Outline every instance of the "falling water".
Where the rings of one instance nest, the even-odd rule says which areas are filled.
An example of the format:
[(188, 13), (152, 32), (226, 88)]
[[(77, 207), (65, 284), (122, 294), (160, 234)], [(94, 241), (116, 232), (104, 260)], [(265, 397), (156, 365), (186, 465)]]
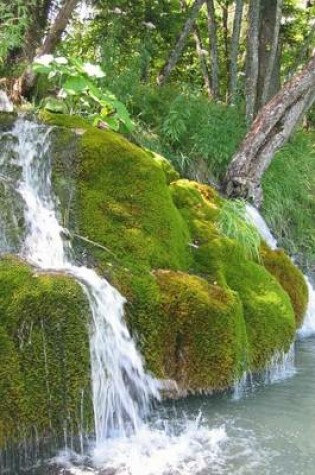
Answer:
[(24, 120), (18, 120), (12, 133), (18, 140), (15, 146), (22, 172), (18, 190), (25, 202), (25, 218), (27, 233), (22, 254), (28, 261), (44, 270), (57, 270), (73, 276), (80, 282), (89, 300), (92, 317), (90, 328), (90, 345), (96, 440), (98, 444), (107, 437), (117, 435), (126, 435), (138, 430), (149, 407), (150, 398), (158, 396), (157, 383), (145, 373), (142, 360), (124, 322), (124, 298), (106, 280), (101, 278), (92, 270), (86, 267), (73, 265), (69, 260), (70, 248), (65, 250), (62, 235), (63, 229), (58, 223), (51, 191), (51, 168), (49, 150), (49, 129)]

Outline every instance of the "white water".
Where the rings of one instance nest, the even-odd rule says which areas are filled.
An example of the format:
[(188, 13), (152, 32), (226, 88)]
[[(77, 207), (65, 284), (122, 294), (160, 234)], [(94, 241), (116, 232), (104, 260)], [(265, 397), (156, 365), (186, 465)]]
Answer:
[[(309, 297), (308, 304), (302, 327), (298, 330), (297, 334), (299, 338), (307, 338), (315, 335), (315, 290), (307, 276), (304, 276), (307, 284)], [(248, 204), (246, 206), (246, 212), (248, 221), (252, 223), (257, 229), (263, 238), (272, 250), (277, 248), (277, 242), (266, 223), (256, 208)]]

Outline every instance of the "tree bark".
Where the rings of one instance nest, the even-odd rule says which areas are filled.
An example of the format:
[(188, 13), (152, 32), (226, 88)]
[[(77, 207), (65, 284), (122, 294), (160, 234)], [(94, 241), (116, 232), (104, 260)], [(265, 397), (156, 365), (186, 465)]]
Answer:
[(39, 55), (49, 54), (53, 51), (60, 40), (62, 35), (65, 30), (73, 12), (80, 0), (66, 0), (61, 7), (57, 15), (55, 20), (50, 29), (44, 40), (43, 46), (40, 48)]
[[(79, 0), (65, 0), (60, 9), (44, 40), (43, 44), (36, 52), (36, 49), (32, 48), (32, 55), (29, 56), (27, 61), (32, 62), (36, 54), (37, 56), (52, 53), (57, 44), (58, 44), (75, 8), (79, 2)], [(28, 97), (32, 89), (34, 88), (36, 80), (36, 75), (29, 66), (25, 70), (22, 75), (15, 83), (13, 87), (13, 93), (16, 103), (20, 97)]]
[(183, 29), (178, 39), (174, 48), (171, 52), (169, 58), (160, 72), (157, 79), (157, 84), (160, 86), (164, 85), (176, 65), (183, 50), (188, 36), (190, 33), (200, 10), (205, 1), (206, 0), (195, 0), (195, 1), (189, 12), (188, 17), (186, 21)]
[(24, 45), (24, 56), (27, 61), (31, 62), (36, 55), (37, 50), (40, 48), (43, 37), (44, 38), (45, 34), (48, 24), (49, 15), (52, 5), (52, 0), (38, 0), (34, 3), (31, 3), (29, 8), (30, 20), (29, 25), (27, 29), (25, 34)]
[(223, 184), (226, 194), (233, 197), (237, 196), (251, 199), (258, 207), (262, 202), (261, 179), (264, 172), (269, 165), (276, 151), (287, 142), (296, 126), (313, 103), (315, 98), (315, 52), (308, 64), (288, 82), (282, 88), (261, 110), (253, 123), (251, 128), (240, 147), (239, 151), (235, 154), (228, 168)]
[(207, 0), (207, 11), (209, 42), (209, 47), (211, 67), (211, 87), (214, 100), (219, 98), (219, 63), (218, 56), (217, 33), (217, 28), (215, 16), (215, 11), (214, 4), (213, 0)]
[(283, 0), (263, 0), (261, 7), (259, 45), (259, 72), (257, 96), (256, 112), (279, 90), (280, 84), (280, 48), (279, 35), (281, 23)]
[(193, 29), (193, 35), (195, 40), (196, 46), (196, 51), (199, 58), (200, 63), (200, 67), (203, 78), (206, 91), (210, 100), (213, 96), (211, 88), (211, 82), (209, 73), (206, 58), (205, 60), (204, 50), (199, 30), (197, 26), (195, 25)]
[(229, 38), (229, 29), (228, 25), (229, 21), (229, 6), (227, 1), (221, 5), (222, 13), (222, 24), (224, 40), (224, 57), (225, 69), (225, 73), (227, 80), (227, 85), (229, 82), (229, 72), (230, 56), (229, 47), (230, 43)]
[(260, 5), (260, 0), (250, 0), (248, 16), (248, 22), (249, 22), (247, 38), (247, 46), (246, 69), (245, 85), (246, 107), (246, 119), (248, 126), (253, 122), (255, 115), (257, 96), (257, 90), (259, 66), (259, 33)]
[(238, 63), (238, 59), (239, 45), (244, 4), (243, 0), (236, 0), (234, 17), (233, 24), (233, 29), (231, 42), (230, 53), (229, 77), (229, 81), (228, 102), (232, 105), (235, 101), (237, 90), (237, 81)]

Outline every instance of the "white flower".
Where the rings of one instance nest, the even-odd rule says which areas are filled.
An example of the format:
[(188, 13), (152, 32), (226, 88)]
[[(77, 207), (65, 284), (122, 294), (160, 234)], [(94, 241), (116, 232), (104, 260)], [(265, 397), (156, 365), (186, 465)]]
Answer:
[(85, 73), (89, 76), (94, 77), (101, 78), (105, 76), (105, 74), (102, 70), (99, 65), (95, 65), (90, 63), (86, 63), (83, 65), (83, 69)]
[(156, 29), (156, 26), (151, 22), (147, 22), (143, 21), (142, 24), (147, 28), (150, 30)]
[(38, 64), (43, 64), (41, 65), (47, 66), (54, 60), (54, 56), (49, 54), (46, 54), (35, 58), (34, 62)]
[(68, 64), (68, 60), (64, 57), (57, 57), (53, 60), (58, 64), (59, 64), (63, 65)]

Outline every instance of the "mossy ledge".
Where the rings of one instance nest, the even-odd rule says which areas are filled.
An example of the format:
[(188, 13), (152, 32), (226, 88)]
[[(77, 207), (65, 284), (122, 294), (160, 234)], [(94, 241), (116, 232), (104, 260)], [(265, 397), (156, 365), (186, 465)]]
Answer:
[[(127, 323), (150, 371), (159, 378), (176, 380), (181, 394), (225, 390), (246, 370), (257, 371), (264, 369), (276, 351), (286, 351), (293, 340), (296, 328), (300, 323), (307, 299), (307, 289), (302, 284), (303, 277), (284, 253), (262, 248), (260, 263), (243, 256), (238, 243), (219, 233), (216, 222), (224, 200), (210, 187), (179, 178), (164, 159), (138, 147), (117, 133), (94, 128), (80, 118), (44, 112), (40, 119), (54, 127), (51, 138), (54, 189), (59, 198), (63, 224), (69, 227), (78, 260), (90, 263), (117, 287), (127, 299), (126, 312)], [(0, 436), (0, 445), (29, 436), (33, 433), (61, 435), (66, 420), (69, 431), (90, 430), (92, 425), (88, 331), (89, 310), (80, 285), (68, 276), (39, 273), (17, 258), (5, 257), (0, 260)]]
[(93, 423), (90, 390), (89, 342), (88, 335), (89, 313), (87, 301), (80, 286), (70, 277), (60, 274), (44, 274), (33, 269), (24, 262), (14, 257), (7, 256), (0, 259), (0, 355), (1, 359), (0, 372), (0, 447), (15, 441), (31, 440), (34, 435), (56, 438), (63, 437), (65, 429), (70, 433), (78, 433), (84, 427), (86, 431), (93, 429)]
[[(263, 250), (261, 262), (255, 262), (242, 256), (238, 243), (221, 235), (218, 231), (216, 221), (224, 200), (210, 187), (179, 178), (164, 159), (136, 146), (117, 133), (94, 128), (80, 119), (46, 112), (40, 118), (49, 124), (61, 126), (60, 137), (66, 137), (65, 130), (80, 128), (80, 134), (76, 136), (75, 159), (71, 174), (76, 190), (71, 206), (61, 212), (70, 214), (71, 231), (77, 236), (74, 240), (76, 246), (127, 298), (126, 314), (127, 322), (150, 371), (160, 378), (175, 379), (183, 393), (223, 389), (231, 386), (244, 370), (260, 371), (265, 368), (276, 351), (286, 351), (291, 343), (305, 306), (308, 291), (301, 284), (303, 276), (286, 256), (279, 260), (279, 253)], [(59, 183), (69, 178), (64, 176), (69, 158), (62, 156), (59, 146), (54, 148), (53, 142), (55, 188), (58, 192)], [(298, 305), (293, 289), (300, 287), (301, 301)], [(283, 276), (284, 260), (286, 271), (290, 276), (290, 283), (285, 283)]]

